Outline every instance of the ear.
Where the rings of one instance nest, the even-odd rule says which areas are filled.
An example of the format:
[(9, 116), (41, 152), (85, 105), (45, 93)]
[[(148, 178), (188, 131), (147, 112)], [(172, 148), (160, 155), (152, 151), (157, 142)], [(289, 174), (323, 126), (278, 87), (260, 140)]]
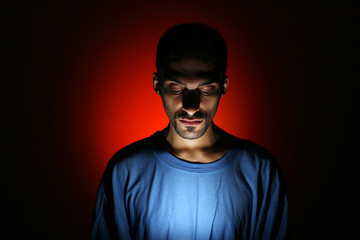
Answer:
[(228, 86), (229, 82), (229, 78), (230, 77), (226, 76), (225, 77), (222, 90), (223, 90), (221, 94), (221, 97), (223, 97), (227, 91)]
[(160, 95), (160, 83), (158, 79), (158, 75), (155, 71), (153, 74), (153, 87), (155, 92), (159, 95)]

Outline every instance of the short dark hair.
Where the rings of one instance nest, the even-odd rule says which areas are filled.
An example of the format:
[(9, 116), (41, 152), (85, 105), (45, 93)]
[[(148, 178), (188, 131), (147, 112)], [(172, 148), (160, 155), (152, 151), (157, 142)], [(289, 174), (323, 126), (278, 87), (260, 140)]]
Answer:
[(207, 25), (198, 23), (187, 23), (176, 25), (164, 33), (160, 39), (158, 44), (156, 56), (156, 67), (159, 74), (170, 62), (172, 62), (184, 59), (195, 59), (214, 64), (220, 72), (221, 79), (225, 77), (227, 66), (227, 47), (224, 39), (217, 30)]

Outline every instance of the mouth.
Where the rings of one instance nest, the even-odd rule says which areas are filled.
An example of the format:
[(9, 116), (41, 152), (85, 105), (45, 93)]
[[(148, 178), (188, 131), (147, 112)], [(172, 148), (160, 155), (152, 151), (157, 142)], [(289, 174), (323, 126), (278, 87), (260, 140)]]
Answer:
[(203, 120), (199, 119), (179, 119), (179, 120), (183, 125), (188, 126), (196, 126), (200, 124)]

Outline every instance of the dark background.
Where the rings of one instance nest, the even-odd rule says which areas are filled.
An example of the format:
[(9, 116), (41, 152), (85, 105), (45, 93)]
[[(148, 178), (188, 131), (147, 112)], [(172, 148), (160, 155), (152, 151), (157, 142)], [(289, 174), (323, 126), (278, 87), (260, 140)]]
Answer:
[[(146, 24), (148, 35), (171, 15), (169, 26), (183, 21), (183, 16), (190, 14), (189, 19), (197, 12), (215, 19), (228, 35), (235, 37), (240, 34), (239, 25), (247, 34), (244, 41), (248, 44), (247, 50), (256, 66), (258, 82), (254, 82), (260, 92), (266, 92), (268, 99), (263, 99), (263, 107), (256, 111), (263, 113), (264, 118), (254, 120), (261, 129), (246, 137), (255, 140), (269, 149), (278, 159), (287, 183), (290, 206), (290, 239), (346, 239), (356, 232), (359, 222), (358, 196), (359, 192), (359, 164), (356, 114), (359, 110), (357, 97), (359, 76), (354, 73), (359, 67), (357, 38), (359, 9), (344, 5), (334, 5), (330, 8), (274, 8), (237, 4), (233, 1), (188, 3), (146, 3), (141, 1), (104, 3), (96, 2), (33, 1), (7, 3), (6, 35), (5, 56), (4, 92), (5, 122), (3, 126), (5, 150), (2, 160), (2, 198), (4, 202), (1, 216), (5, 220), (4, 239), (88, 239), (90, 231), (96, 192), (104, 165), (94, 164), (98, 160), (91, 157), (91, 146), (85, 144), (89, 137), (79, 126), (88, 120), (80, 114), (83, 108), (90, 108), (80, 101), (84, 93), (78, 87), (76, 91), (70, 87), (91, 84), (80, 73), (99, 60), (90, 52), (95, 45), (104, 44), (102, 39), (113, 37), (105, 34), (119, 22), (124, 26), (130, 17), (135, 28)], [(116, 35), (126, 38), (128, 32), (120, 31)], [(141, 40), (147, 41), (146, 33)], [(163, 25), (158, 32), (163, 32)]]

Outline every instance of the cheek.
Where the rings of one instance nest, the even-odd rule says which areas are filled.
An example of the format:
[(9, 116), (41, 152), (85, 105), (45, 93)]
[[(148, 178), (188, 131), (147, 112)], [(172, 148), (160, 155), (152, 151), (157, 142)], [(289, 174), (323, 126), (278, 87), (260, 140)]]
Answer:
[(169, 118), (172, 118), (175, 112), (176, 112), (182, 109), (182, 101), (180, 96), (176, 97), (172, 96), (167, 96), (165, 93), (164, 96), (162, 98), (163, 104), (165, 111)]
[[(216, 112), (218, 106), (219, 100), (219, 98), (217, 97), (209, 98), (205, 98), (205, 97), (201, 100), (200, 109), (204, 109), (202, 110), (209, 113), (212, 112)], [(212, 113), (214, 114), (216, 113)]]
[(176, 111), (182, 107), (182, 99), (180, 95), (179, 96), (175, 96), (167, 94), (163, 94), (165, 95), (162, 98), (162, 99), (164, 106), (166, 106), (171, 110)]

